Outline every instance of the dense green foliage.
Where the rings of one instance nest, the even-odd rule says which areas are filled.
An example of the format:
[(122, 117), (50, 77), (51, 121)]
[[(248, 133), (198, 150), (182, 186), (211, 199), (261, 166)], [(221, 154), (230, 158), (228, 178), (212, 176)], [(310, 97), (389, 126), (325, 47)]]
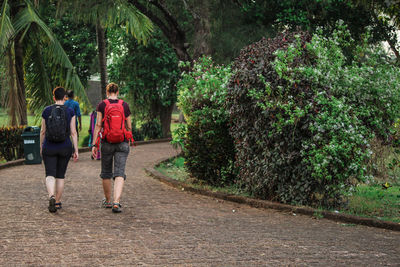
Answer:
[(168, 106), (173, 105), (176, 101), (176, 84), (179, 78), (178, 63), (175, 54), (158, 32), (156, 32), (154, 38), (150, 40), (146, 46), (140, 44), (132, 37), (127, 35), (121, 30), (109, 31), (108, 37), (114, 45), (111, 47), (113, 60), (109, 67), (109, 72), (110, 80), (117, 81), (121, 86), (121, 93), (127, 93), (130, 99), (133, 118), (139, 120), (151, 121), (160, 116), (160, 106)]
[[(212, 48), (212, 56), (214, 61), (218, 63), (229, 64), (239, 55), (240, 51), (243, 47), (259, 40), (265, 36), (274, 36), (277, 31), (272, 20), (268, 23), (255, 19), (261, 10), (253, 10), (250, 12), (246, 12), (240, 8), (235, 1), (211, 1), (211, 35), (210, 44)], [(263, 15), (268, 16), (269, 9), (265, 9)]]
[(375, 134), (384, 139), (387, 135), (387, 131), (398, 115), (400, 97), (395, 87), (400, 81), (398, 69), (375, 48), (367, 45), (356, 46), (357, 55), (353, 58), (346, 58), (343, 51), (353, 42), (348, 31), (341, 29), (334, 32), (333, 37), (311, 36), (303, 32), (282, 34), (271, 40), (264, 39), (242, 50), (240, 57), (235, 61), (234, 68), (237, 72), (229, 84), (228, 106), (231, 120), (231, 133), (235, 140), (237, 152), (237, 163), (240, 168), (239, 180), (255, 196), (290, 203), (330, 206), (336, 206), (340, 204), (344, 193), (357, 181), (363, 181), (368, 177), (367, 160), (370, 156), (369, 142)]
[(86, 100), (82, 85), (76, 72), (71, 62), (56, 37), (40, 15), (36, 5), (30, 1), (4, 1), (1, 6), (0, 19), (0, 65), (2, 65), (5, 71), (0, 74), (5, 82), (2, 88), (5, 92), (8, 101), (7, 104), (12, 125), (27, 124), (27, 104), (35, 111), (40, 109), (52, 102), (52, 90), (57, 84), (75, 90), (77, 95), (81, 95), (85, 101)]
[(86, 87), (89, 79), (92, 74), (96, 72), (97, 60), (98, 62), (97, 53), (97, 48), (95, 27), (93, 25), (77, 22), (72, 15), (73, 11), (64, 12), (62, 16), (56, 17), (54, 15), (57, 11), (56, 3), (53, 3), (44, 1), (39, 7), (39, 11), (47, 24), (52, 30), (71, 61), (83, 85)]
[(360, 1), (342, 0), (305, 0), (301, 1), (293, 0), (275, 0), (271, 1), (257, 0), (240, 0), (242, 11), (246, 14), (250, 21), (256, 22), (262, 25), (268, 25), (272, 24), (276, 27), (282, 29), (286, 28), (295, 29), (299, 27), (310, 32), (315, 32), (318, 28), (323, 27), (325, 34), (331, 34), (335, 28), (336, 21), (341, 20), (347, 25), (352, 36), (355, 40), (360, 40), (367, 29), (371, 31), (373, 37), (369, 40), (375, 43), (383, 40), (387, 40), (391, 38), (395, 28), (389, 24), (387, 20), (383, 19), (375, 14), (375, 10), (369, 6), (360, 4)]
[(186, 138), (184, 144), (184, 154), (188, 170), (197, 178), (214, 185), (231, 184), (234, 180), (235, 176), (234, 163), (234, 148), (232, 139), (229, 134), (228, 129), (228, 114), (224, 106), (227, 90), (226, 85), (231, 75), (231, 71), (230, 67), (215, 65), (210, 57), (202, 57), (195, 63), (191, 72), (183, 74), (182, 78), (178, 84), (179, 90), (178, 105), (183, 112), (187, 121), (187, 125)]
[(145, 123), (141, 125), (141, 132), (145, 139), (158, 139), (162, 137), (162, 132), (161, 125), (159, 121), (155, 119), (155, 120), (145, 122)]

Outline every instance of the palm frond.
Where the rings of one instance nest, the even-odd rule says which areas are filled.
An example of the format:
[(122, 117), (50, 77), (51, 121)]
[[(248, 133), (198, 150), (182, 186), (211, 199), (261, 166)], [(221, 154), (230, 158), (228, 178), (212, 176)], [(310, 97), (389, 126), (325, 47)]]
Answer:
[(72, 13), (75, 18), (85, 23), (89, 23), (95, 25), (99, 20), (104, 28), (111, 28), (117, 26), (124, 26), (128, 33), (132, 34), (138, 41), (145, 43), (151, 35), (153, 30), (153, 25), (150, 19), (148, 18), (126, 0), (116, 0), (112, 1), (104, 0), (87, 0), (83, 1), (79, 0), (73, 0), (69, 1), (64, 1), (62, 7), (61, 5), (60, 10), (73, 9), (79, 11)]
[(106, 23), (111, 27), (115, 27), (117, 25), (124, 25), (127, 32), (133, 35), (139, 42), (146, 43), (150, 37), (153, 31), (153, 25), (150, 19), (133, 6), (124, 0), (115, 0), (113, 9), (109, 9), (106, 17), (107, 19)]
[(81, 82), (70, 60), (59, 42), (48, 26), (41, 19), (32, 5), (27, 0), (27, 6), (24, 10), (20, 11), (15, 20), (14, 25), (15, 31), (18, 32), (29, 28), (29, 31), (40, 31), (43, 33), (41, 39), (44, 44), (43, 47), (43, 54), (45, 59), (51, 64), (58, 67), (58, 77), (61, 85), (69, 89), (73, 89), (81, 98), (83, 100), (88, 103), (87, 95)]
[(44, 107), (52, 103), (52, 87), (54, 87), (51, 82), (51, 79), (49, 75), (51, 75), (51, 70), (46, 66), (44, 53), (40, 38), (40, 34), (36, 32), (31, 32), (29, 35), (30, 42), (36, 44), (26, 46), (25, 64), (25, 68), (28, 69), (27, 73), (25, 77), (25, 83), (27, 91), (27, 99), (28, 104), (32, 110), (40, 110)]
[(14, 28), (11, 22), (9, 15), (9, 9), (8, 2), (9, 1), (5, 0), (1, 8), (0, 21), (0, 55), (4, 55), (6, 51), (6, 49), (9, 45), (13, 35), (14, 35)]

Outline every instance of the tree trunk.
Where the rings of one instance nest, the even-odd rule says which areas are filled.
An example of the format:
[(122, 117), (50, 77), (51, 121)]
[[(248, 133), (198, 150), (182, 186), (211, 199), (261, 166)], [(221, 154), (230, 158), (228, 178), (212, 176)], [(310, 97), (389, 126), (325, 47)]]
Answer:
[(209, 0), (197, 0), (194, 5), (189, 11), (191, 12), (194, 19), (194, 27), (193, 50), (193, 58), (196, 59), (204, 55), (211, 55), (212, 51), (211, 44), (211, 36), (210, 13), (210, 5)]
[(398, 50), (396, 48), (395, 44), (392, 39), (389, 38), (387, 41), (391, 49), (395, 55), (397, 60), (400, 60), (400, 54)]
[[(12, 86), (11, 90), (12, 98), (9, 104), (12, 121), (13, 125), (19, 124), (20, 125), (27, 125), (27, 112), (26, 93), (24, 79), (24, 50), (22, 44), (20, 43), (23, 33), (19, 32), (15, 37), (13, 41), (13, 51), (11, 50), (8, 52), (9, 62), (10, 83)], [(10, 2), (10, 13), (12, 19), (16, 17), (21, 8), (20, 2)]]
[(97, 42), (98, 46), (99, 65), (100, 73), (101, 85), (101, 89), (102, 99), (106, 99), (106, 94), (107, 78), (108, 80), (107, 73), (107, 55), (106, 46), (105, 31), (103, 27), (101, 25), (99, 21), (98, 20), (96, 27)]
[(175, 105), (172, 105), (168, 106), (160, 106), (160, 111), (159, 116), (162, 129), (163, 137), (164, 138), (172, 137), (171, 136), (171, 122), (173, 107)]
[(16, 77), (16, 82), (18, 106), (20, 107), (19, 112), (17, 112), (18, 116), (19, 124), (22, 125), (28, 125), (27, 116), (27, 112), (26, 93), (24, 79), (24, 51), (22, 46), (19, 42), (22, 36), (22, 33), (18, 34), (14, 42), (15, 63)]
[(158, 100), (154, 100), (150, 102), (152, 103), (151, 104), (149, 117), (150, 121), (152, 121), (157, 118), (160, 112), (160, 109), (161, 105)]
[[(156, 25), (160, 28), (164, 35), (168, 40), (170, 44), (174, 50), (177, 57), (180, 61), (187, 62), (191, 62), (192, 60), (187, 50), (188, 46), (190, 46), (186, 42), (186, 37), (185, 33), (179, 26), (177, 21), (162, 2), (156, 1), (150, 1), (146, 4), (142, 4), (137, 0), (128, 0), (131, 4), (135, 6), (139, 11), (145, 15)], [(153, 12), (150, 8), (150, 6), (153, 6), (156, 12)]]
[(8, 76), (8, 88), (9, 86), (7, 103), (9, 118), (9, 122), (7, 122), (11, 125), (17, 125), (18, 120), (17, 117), (17, 111), (16, 107), (18, 103), (17, 90), (16, 86), (15, 71), (15, 63), (13, 54), (13, 49), (10, 47), (7, 51), (6, 62), (7, 60), (7, 71), (6, 76)]

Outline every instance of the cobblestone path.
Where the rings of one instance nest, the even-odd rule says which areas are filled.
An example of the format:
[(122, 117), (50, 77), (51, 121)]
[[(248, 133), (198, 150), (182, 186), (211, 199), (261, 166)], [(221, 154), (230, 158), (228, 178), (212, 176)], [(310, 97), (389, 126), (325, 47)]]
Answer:
[(162, 184), (146, 175), (142, 168), (151, 166), (158, 159), (174, 155), (175, 151), (166, 143), (139, 146), (133, 149), (128, 160), (127, 179), (122, 201), (123, 213), (114, 215), (110, 210), (99, 208), (102, 197), (101, 182), (99, 176), (99, 161), (91, 161), (89, 153), (81, 153), (79, 163), (71, 162), (67, 174), (62, 211), (50, 215), (47, 209), (47, 199), (44, 181), (44, 167), (40, 165), (26, 165), (0, 170), (0, 204), (1, 208), (0, 231), (0, 266), (43, 265), (58, 266), (230, 266), (400, 266), (400, 233), (392, 231), (362, 226), (349, 226), (323, 219), (317, 220), (309, 217), (269, 210), (264, 210), (179, 191)]

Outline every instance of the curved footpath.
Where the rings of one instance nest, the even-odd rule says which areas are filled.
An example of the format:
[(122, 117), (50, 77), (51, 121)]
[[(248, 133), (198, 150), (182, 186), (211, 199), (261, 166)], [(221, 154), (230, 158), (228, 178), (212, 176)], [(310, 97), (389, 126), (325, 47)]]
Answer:
[(287, 266), (400, 266), (400, 232), (362, 226), (352, 226), (323, 219), (317, 220), (310, 217), (271, 210), (259, 209), (180, 191), (165, 185), (147, 176), (144, 171), (162, 158), (175, 155), (176, 151), (166, 142), (135, 147), (128, 160), (127, 169), (127, 181), (122, 199), (123, 213), (114, 215), (109, 209), (99, 208), (102, 197), (101, 181), (98, 176), (100, 168), (99, 161), (91, 161), (89, 153), (81, 153), (79, 163), (71, 162), (68, 170), (62, 210), (52, 215), (47, 210), (47, 199), (44, 181), (44, 169), (42, 165), (23, 165), (0, 170), (0, 201), (1, 205), (0, 228), (0, 266), (33, 265), (93, 266), (97, 265), (142, 266)]

